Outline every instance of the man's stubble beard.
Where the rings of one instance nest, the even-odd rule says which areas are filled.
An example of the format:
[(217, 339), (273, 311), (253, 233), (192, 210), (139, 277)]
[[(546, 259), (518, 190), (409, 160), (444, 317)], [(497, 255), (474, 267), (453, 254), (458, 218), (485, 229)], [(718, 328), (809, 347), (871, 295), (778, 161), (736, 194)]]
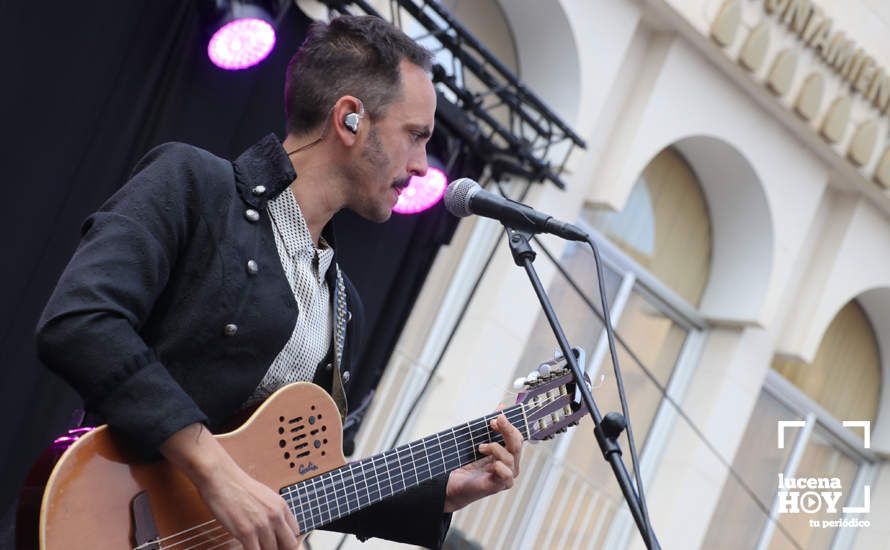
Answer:
[[(367, 178), (376, 182), (379, 178), (375, 176), (381, 173), (390, 174), (390, 161), (385, 152), (377, 130), (372, 127), (368, 135), (368, 139), (365, 147), (360, 154), (364, 164), (364, 173), (357, 174), (357, 178)], [(382, 205), (378, 190), (372, 188), (371, 195), (360, 198), (362, 203), (353, 209), (364, 218), (380, 223), (387, 221), (391, 215), (391, 208), (389, 204)]]

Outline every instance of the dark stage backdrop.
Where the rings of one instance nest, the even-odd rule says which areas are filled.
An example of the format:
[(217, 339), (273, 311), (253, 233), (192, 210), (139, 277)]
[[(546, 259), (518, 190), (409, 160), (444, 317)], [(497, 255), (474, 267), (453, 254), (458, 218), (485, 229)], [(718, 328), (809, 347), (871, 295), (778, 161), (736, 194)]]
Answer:
[[(123, 183), (136, 160), (152, 147), (167, 140), (192, 143), (231, 159), (270, 131), (283, 135), (283, 75), (288, 59), (301, 41), (310, 21), (292, 6), (279, 27), (277, 48), (265, 62), (247, 71), (229, 72), (216, 69), (206, 57), (203, 23), (194, 2), (179, 0), (95, 0), (91, 2), (5, 2), (0, 5), (0, 51), (6, 52), (0, 89), (4, 191), (7, 200), (0, 221), (3, 246), (0, 339), (2, 364), (0, 405), (5, 425), (0, 455), (3, 484), (0, 496), (0, 514), (9, 509), (31, 462), (55, 434), (67, 427), (71, 411), (81, 404), (75, 393), (40, 364), (35, 355), (33, 332), (40, 312), (76, 245), (81, 222)], [(350, 391), (375, 386), (440, 244), (449, 240), (456, 222), (440, 206), (416, 216), (395, 216), (389, 223), (377, 226), (344, 212), (338, 221), (338, 253), (365, 300), (369, 331), (361, 376), (352, 383)]]

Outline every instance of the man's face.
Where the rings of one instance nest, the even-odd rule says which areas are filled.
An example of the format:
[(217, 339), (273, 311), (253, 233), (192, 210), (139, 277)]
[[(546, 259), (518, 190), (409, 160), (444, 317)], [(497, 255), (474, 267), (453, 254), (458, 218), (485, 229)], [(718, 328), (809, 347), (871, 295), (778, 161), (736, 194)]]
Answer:
[(432, 134), (436, 104), (434, 87), (423, 69), (404, 60), (400, 65), (402, 92), (401, 97), (389, 105), (383, 117), (372, 121), (363, 119), (362, 123), (370, 123), (370, 128), (361, 146), (360, 158), (350, 186), (353, 191), (348, 206), (362, 217), (375, 222), (383, 222), (389, 218), (400, 193), (405, 187), (412, 176), (425, 174), (427, 170), (426, 144)]

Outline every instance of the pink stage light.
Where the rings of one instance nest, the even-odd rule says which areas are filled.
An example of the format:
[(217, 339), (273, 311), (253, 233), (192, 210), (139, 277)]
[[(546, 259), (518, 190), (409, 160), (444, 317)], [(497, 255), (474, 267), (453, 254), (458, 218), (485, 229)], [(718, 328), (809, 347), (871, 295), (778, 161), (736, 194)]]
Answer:
[(267, 57), (275, 45), (276, 39), (274, 28), (268, 22), (258, 18), (241, 18), (227, 23), (214, 33), (208, 44), (208, 54), (212, 62), (220, 68), (230, 70), (238, 70), (247, 68), (257, 64)]
[(441, 200), (444, 195), (448, 182), (445, 173), (435, 168), (429, 168), (426, 174), (422, 177), (414, 176), (409, 181), (409, 185), (402, 191), (396, 204), (392, 210), (402, 214), (414, 214), (425, 210), (433, 206)]

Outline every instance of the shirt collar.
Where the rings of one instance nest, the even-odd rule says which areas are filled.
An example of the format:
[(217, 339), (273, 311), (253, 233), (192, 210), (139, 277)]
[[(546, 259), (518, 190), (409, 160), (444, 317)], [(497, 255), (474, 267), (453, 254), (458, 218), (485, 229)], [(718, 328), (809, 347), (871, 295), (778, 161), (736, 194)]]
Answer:
[(321, 247), (316, 247), (301, 209), (292, 192), (288, 189), (275, 198), (268, 202), (268, 209), (284, 246), (286, 252), (295, 262), (310, 261), (318, 261), (318, 276), (321, 281), (333, 262), (335, 252), (322, 234), (320, 241)]

